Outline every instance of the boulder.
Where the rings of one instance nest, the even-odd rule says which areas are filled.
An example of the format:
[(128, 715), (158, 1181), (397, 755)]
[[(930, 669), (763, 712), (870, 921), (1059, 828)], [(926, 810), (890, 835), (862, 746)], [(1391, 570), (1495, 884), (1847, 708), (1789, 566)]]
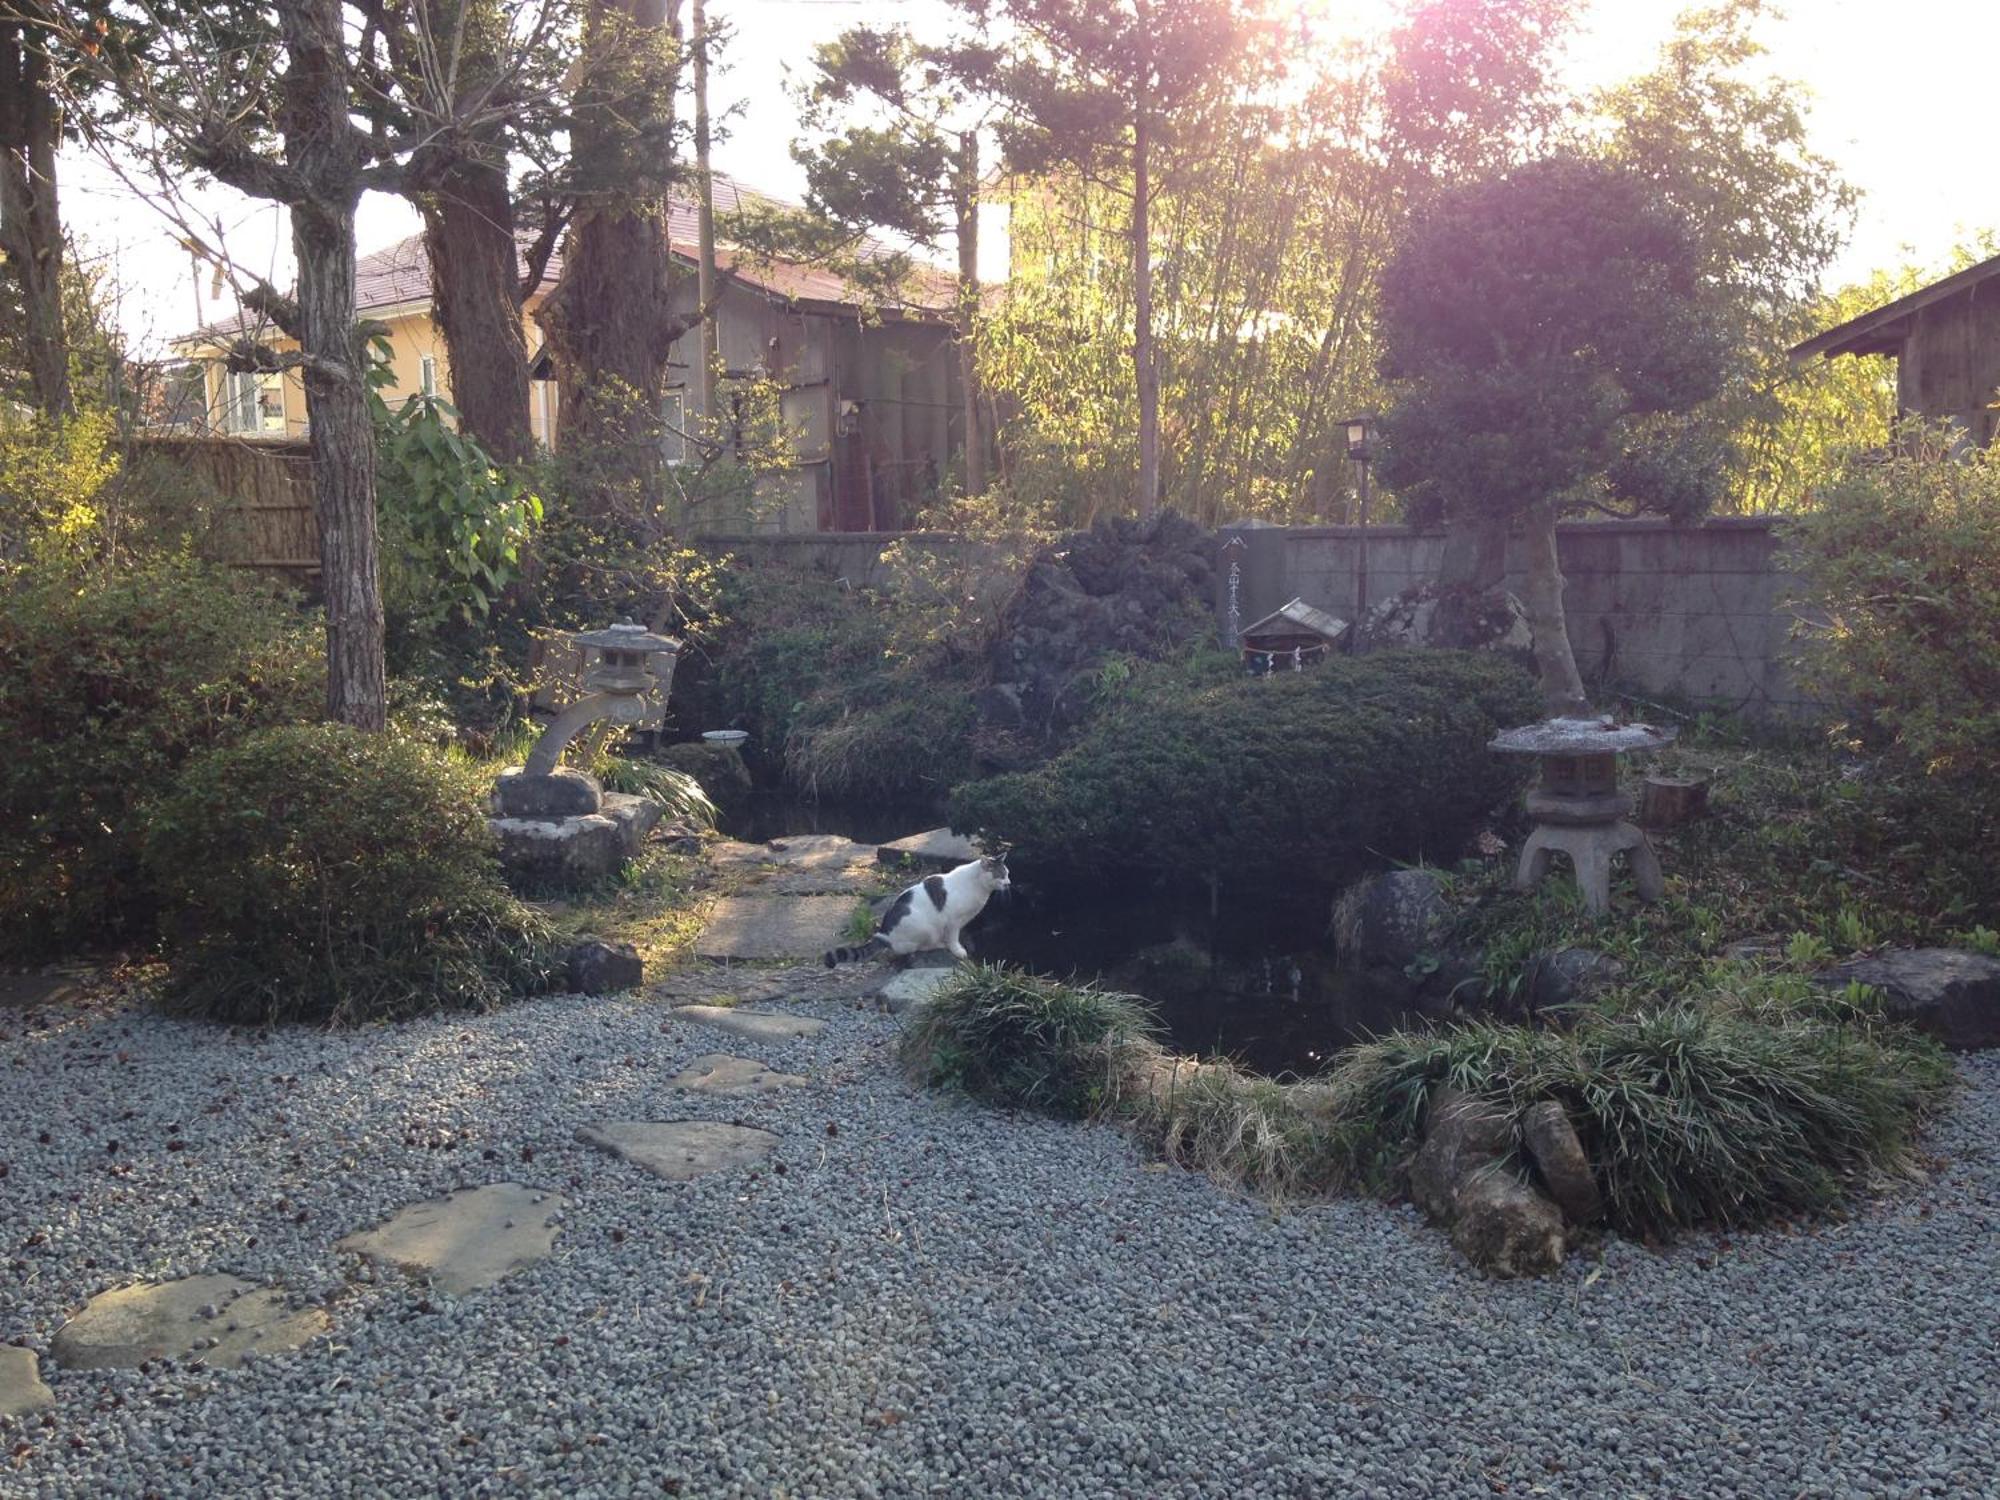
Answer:
[(1475, 1266), (1493, 1276), (1504, 1278), (1547, 1275), (1560, 1267), (1567, 1247), (1562, 1215), (1555, 1205), (1504, 1167), (1496, 1164), (1477, 1170), (1460, 1188), (1451, 1234), (1454, 1246)]
[(550, 821), (538, 818), (500, 817), (489, 819), (489, 827), (498, 841), (502, 869), (510, 883), (525, 890), (573, 889), (597, 884), (612, 876), (643, 847), (646, 837), (661, 820), (662, 808), (650, 799), (629, 794), (605, 793), (600, 812)]
[(1403, 868), (1375, 876), (1346, 892), (1336, 905), (1334, 923), (1342, 956), (1352, 962), (1402, 967), (1435, 948), (1445, 926), (1444, 887), (1433, 871)]
[(1384, 599), (1370, 609), (1361, 625), (1362, 639), (1368, 649), (1417, 647), (1524, 652), (1532, 650), (1532, 636), (1521, 600), (1502, 590), (1444, 587), (1428, 580)]
[(496, 780), (490, 801), (493, 814), (505, 818), (556, 820), (599, 812), (603, 797), (602, 787), (594, 777), (573, 768), (559, 767), (547, 774), (530, 775), (518, 766), (503, 770)]
[(1570, 1223), (1581, 1226), (1594, 1222), (1603, 1212), (1603, 1201), (1592, 1168), (1577, 1133), (1562, 1106), (1553, 1100), (1532, 1105), (1523, 1115), (1521, 1129), (1522, 1144), (1549, 1195)]
[(939, 827), (882, 845), (876, 850), (876, 858), (881, 864), (898, 867), (908, 866), (923, 871), (946, 871), (981, 857), (983, 850), (970, 837), (953, 832), (949, 827)]
[(1502, 1160), (1513, 1146), (1512, 1120), (1500, 1107), (1447, 1087), (1438, 1091), (1431, 1101), (1423, 1142), (1409, 1170), (1410, 1197), (1432, 1220), (1448, 1225), (1456, 1219), (1456, 1196), (1461, 1184), (1477, 1170)]
[(1882, 990), (1888, 1015), (1934, 1038), (1951, 1050), (1964, 1051), (2000, 1047), (2000, 959), (1965, 950), (1943, 948), (1897, 949), (1837, 966), (1825, 977), (1833, 984), (1859, 982)]
[(644, 962), (632, 944), (585, 936), (571, 947), (565, 956), (565, 970), (569, 989), (576, 994), (601, 995), (639, 988), (643, 983)]
[(1538, 953), (1530, 961), (1524, 975), (1523, 990), (1530, 1014), (1587, 1004), (1606, 986), (1624, 975), (1624, 963), (1592, 948), (1572, 947)]
[(1422, 1145), (1409, 1170), (1410, 1197), (1430, 1219), (1448, 1231), (1454, 1244), (1477, 1269), (1502, 1277), (1544, 1274), (1559, 1265), (1566, 1247), (1561, 1210), (1509, 1168), (1506, 1160), (1514, 1141), (1513, 1122), (1501, 1107), (1446, 1087), (1433, 1098)]

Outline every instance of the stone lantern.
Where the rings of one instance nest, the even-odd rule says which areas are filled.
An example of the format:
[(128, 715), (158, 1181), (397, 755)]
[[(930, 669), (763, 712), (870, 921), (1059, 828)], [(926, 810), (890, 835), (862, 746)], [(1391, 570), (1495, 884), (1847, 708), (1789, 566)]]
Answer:
[(1626, 819), (1630, 809), (1617, 787), (1618, 754), (1660, 749), (1674, 740), (1676, 731), (1643, 724), (1615, 722), (1607, 718), (1558, 718), (1502, 732), (1488, 746), (1499, 753), (1532, 754), (1540, 758), (1540, 783), (1527, 793), (1526, 808), (1536, 825), (1521, 853), (1514, 884), (1517, 890), (1530, 890), (1548, 873), (1554, 852), (1566, 853), (1589, 912), (1603, 916), (1610, 908), (1611, 859), (1623, 852), (1629, 861), (1641, 900), (1650, 903), (1664, 894), (1659, 862), (1644, 833)]
[(628, 621), (571, 637), (575, 645), (598, 653), (582, 680), (585, 694), (563, 708), (545, 729), (522, 767), (505, 770), (494, 784), (491, 826), (500, 840), (503, 866), (513, 875), (537, 885), (582, 884), (609, 874), (636, 852), (660, 816), (658, 805), (646, 798), (604, 792), (594, 776), (560, 764), (563, 753), (576, 736), (592, 723), (635, 724), (647, 718), (649, 696), (663, 701), (669, 691), (681, 643)]

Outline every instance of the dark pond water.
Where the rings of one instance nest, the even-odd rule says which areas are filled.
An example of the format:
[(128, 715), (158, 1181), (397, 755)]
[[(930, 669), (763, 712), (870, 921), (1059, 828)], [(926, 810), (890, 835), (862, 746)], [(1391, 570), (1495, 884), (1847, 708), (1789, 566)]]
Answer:
[[(967, 931), (966, 944), (975, 957), (1139, 994), (1153, 1004), (1173, 1049), (1205, 1056), (1227, 1056), (1261, 1073), (1306, 1075), (1320, 1070), (1342, 1046), (1416, 1021), (1405, 985), (1373, 981), (1333, 962), (1327, 899), (1224, 901), (1212, 916), (1206, 895), (1178, 893), (1132, 880), (1101, 882), (1077, 888), (1053, 888), (1018, 868), (1012, 890), (993, 901)], [(796, 833), (835, 833), (873, 844), (889, 841), (940, 823), (939, 810), (818, 802), (764, 791), (722, 824), (729, 836), (757, 842)]]

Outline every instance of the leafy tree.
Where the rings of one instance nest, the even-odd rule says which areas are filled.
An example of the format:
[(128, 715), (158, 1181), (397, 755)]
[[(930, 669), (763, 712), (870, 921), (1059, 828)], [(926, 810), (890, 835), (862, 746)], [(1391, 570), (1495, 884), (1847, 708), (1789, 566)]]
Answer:
[(1603, 163), (1557, 156), (1442, 195), (1401, 245), (1382, 278), (1382, 373), (1396, 385), (1396, 402), (1383, 421), (1384, 482), (1435, 506), (1448, 520), (1480, 516), (1519, 524), (1529, 542), (1527, 606), (1545, 698), (1552, 713), (1579, 713), (1588, 708), (1564, 625), (1554, 526), (1561, 513), (1621, 499), (1655, 505), (1664, 474), (1685, 509), (1720, 480), (1713, 453), (1692, 452), (1655, 424), (1712, 397), (1721, 382), (1727, 342), (1692, 227), (1642, 180)]
[(1000, 105), (999, 136), (1005, 160), (1013, 170), (1039, 176), (1060, 167), (1129, 197), (1128, 252), (1132, 288), (1130, 349), (1137, 409), (1137, 508), (1143, 516), (1157, 511), (1161, 496), (1160, 378), (1155, 309), (1152, 218), (1157, 193), (1172, 189), (1176, 139), (1269, 68), (1272, 33), (1264, 0), (985, 0), (954, 0), (959, 7), (1003, 41), (969, 67), (967, 77)]
[(986, 454), (981, 417), (975, 337), (980, 305), (978, 212), (982, 186), (980, 138), (988, 107), (972, 97), (964, 75), (975, 59), (958, 47), (921, 44), (908, 29), (861, 26), (815, 49), (811, 80), (799, 89), (802, 126), (818, 138), (795, 143), (794, 155), (807, 170), (809, 208), (858, 233), (868, 227), (887, 228), (928, 249), (937, 249), (948, 234), (955, 248), (958, 268), (956, 319), (962, 392), (965, 492), (975, 497), (985, 489)]
[(1753, 31), (1771, 8), (1762, 0), (1725, 0), (1682, 16), (1653, 69), (1599, 94), (1592, 104), (1604, 123), (1603, 153), (1639, 178), (1692, 225), (1705, 276), (1722, 290), (1717, 309), (1735, 334), (1727, 376), (1717, 395), (1682, 422), (1707, 429), (1713, 442), (1727, 442), (1730, 474), (1727, 498), (1733, 509), (1752, 511), (1796, 507), (1813, 481), (1832, 471), (1791, 462), (1781, 436), (1797, 375), (1785, 351), (1812, 332), (1825, 311), (1818, 285), (1850, 229), (1858, 196), (1830, 159), (1810, 148), (1807, 128), (1808, 104), (1802, 84), (1760, 71), (1764, 50)]

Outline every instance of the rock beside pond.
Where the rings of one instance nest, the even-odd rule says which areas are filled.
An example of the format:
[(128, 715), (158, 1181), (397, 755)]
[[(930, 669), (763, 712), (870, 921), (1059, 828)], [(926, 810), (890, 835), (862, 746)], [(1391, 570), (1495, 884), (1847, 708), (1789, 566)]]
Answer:
[(669, 767), (692, 777), (717, 807), (727, 810), (740, 806), (753, 790), (753, 778), (742, 753), (735, 748), (696, 741), (668, 745), (656, 752), (654, 758)]
[(1969, 951), (1944, 948), (1898, 949), (1837, 966), (1826, 976), (1832, 984), (1863, 983), (1882, 990), (1888, 1014), (1939, 1040), (1948, 1049), (1963, 1051), (2000, 1047), (2000, 959)]
[(1402, 869), (1375, 875), (1342, 896), (1336, 907), (1336, 935), (1344, 957), (1353, 962), (1401, 967), (1435, 948), (1445, 926), (1446, 909), (1443, 884), (1434, 872), (1422, 869)]
[(1514, 1173), (1506, 1163), (1514, 1138), (1512, 1119), (1503, 1108), (1447, 1087), (1434, 1095), (1422, 1145), (1409, 1170), (1410, 1197), (1429, 1218), (1448, 1231), (1455, 1245), (1476, 1268), (1499, 1277), (1547, 1274), (1560, 1265), (1566, 1246), (1561, 1209)]
[(1626, 966), (1620, 961), (1594, 949), (1575, 947), (1542, 952), (1532, 958), (1523, 978), (1529, 1012), (1534, 1013), (1586, 1005), (1608, 985), (1623, 976)]

